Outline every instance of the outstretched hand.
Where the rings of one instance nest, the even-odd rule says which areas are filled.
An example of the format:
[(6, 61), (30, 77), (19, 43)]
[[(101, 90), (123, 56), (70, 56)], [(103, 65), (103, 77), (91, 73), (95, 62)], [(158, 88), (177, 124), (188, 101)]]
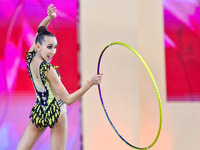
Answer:
[(50, 16), (52, 18), (56, 18), (57, 17), (56, 10), (57, 12), (56, 6), (55, 8), (53, 4), (50, 4), (48, 7), (47, 12), (48, 16)]
[(103, 73), (99, 73), (101, 74), (95, 75), (89, 80), (89, 83), (92, 85), (97, 85), (101, 83), (102, 81), (102, 77)]

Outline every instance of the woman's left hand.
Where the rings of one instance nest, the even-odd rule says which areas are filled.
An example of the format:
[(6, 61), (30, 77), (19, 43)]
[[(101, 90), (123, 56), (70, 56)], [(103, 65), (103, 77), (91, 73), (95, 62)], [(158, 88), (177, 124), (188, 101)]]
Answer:
[(47, 12), (48, 16), (50, 16), (52, 18), (56, 18), (57, 17), (56, 10), (57, 12), (56, 6), (55, 8), (53, 4), (50, 4), (48, 7)]

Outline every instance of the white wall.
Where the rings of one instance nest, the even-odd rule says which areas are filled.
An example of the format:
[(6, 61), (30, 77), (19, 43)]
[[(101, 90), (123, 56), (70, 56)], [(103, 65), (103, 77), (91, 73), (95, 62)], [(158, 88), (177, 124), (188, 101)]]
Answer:
[[(163, 15), (162, 0), (149, 1), (145, 0), (108, 0), (94, 1), (84, 0), (80, 2), (80, 24), (81, 72), (82, 84), (93, 75), (96, 73), (98, 59), (101, 52), (106, 45), (115, 41), (120, 41), (130, 45), (139, 52), (146, 62), (151, 70), (157, 83), (161, 95), (163, 110), (163, 124), (161, 133), (159, 138), (152, 150), (181, 150), (200, 149), (199, 139), (200, 133), (200, 103), (170, 103), (166, 101), (165, 63), (163, 33)], [(113, 46), (108, 48), (103, 56), (100, 70), (104, 73), (103, 80), (101, 87), (106, 108), (114, 124), (122, 136), (135, 146), (147, 146), (153, 141), (157, 133), (159, 121), (159, 112), (156, 94), (152, 83), (146, 70), (131, 51), (123, 47), (117, 46)], [(84, 150), (128, 150), (133, 148), (126, 145), (116, 134), (108, 122), (101, 105), (97, 87), (95, 86), (82, 98), (82, 116), (83, 146)]]

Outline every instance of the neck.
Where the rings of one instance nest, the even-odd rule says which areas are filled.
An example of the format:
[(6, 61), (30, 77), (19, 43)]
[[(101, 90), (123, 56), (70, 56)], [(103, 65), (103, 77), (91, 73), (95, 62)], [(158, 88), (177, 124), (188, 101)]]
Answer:
[(39, 51), (37, 51), (37, 53), (35, 57), (35, 60), (39, 62), (45, 61), (44, 60), (41, 55)]

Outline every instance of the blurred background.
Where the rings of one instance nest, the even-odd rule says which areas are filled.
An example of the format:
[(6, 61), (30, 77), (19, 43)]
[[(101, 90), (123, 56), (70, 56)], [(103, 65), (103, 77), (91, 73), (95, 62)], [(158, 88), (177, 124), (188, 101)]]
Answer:
[[(148, 65), (156, 81), (162, 101), (163, 117), (161, 134), (152, 150), (177, 150), (200, 149), (199, 141), (200, 137), (200, 83), (199, 79), (200, 71), (200, 23), (199, 0), (154, 0), (149, 1), (143, 0), (109, 0), (93, 1), (85, 0), (81, 1), (75, 0), (62, 1), (26, 0), (0, 0), (0, 22), (0, 42), (1, 46), (0, 63), (0, 150), (15, 150), (29, 120), (29, 113), (35, 101), (35, 93), (27, 72), (25, 60), (26, 52), (32, 44), (39, 24), (46, 15), (48, 4), (53, 3), (58, 9), (57, 18), (51, 22), (48, 29), (57, 37), (58, 44), (57, 53), (52, 60), (52, 64), (59, 66), (58, 70), (62, 77), (62, 81), (70, 93), (76, 90), (96, 73), (98, 59), (101, 52), (107, 44), (117, 41), (123, 42), (131, 46), (141, 55)], [(152, 82), (145, 68), (133, 52), (120, 45), (115, 45), (108, 48), (104, 54), (101, 63), (100, 71), (104, 74), (101, 86), (102, 94), (107, 111), (113, 123), (121, 135), (131, 144), (138, 147), (146, 147), (152, 143), (156, 136), (159, 124), (159, 113), (158, 102)], [(68, 120), (68, 133), (67, 150), (128, 150), (132, 148), (125, 144), (116, 134), (107, 120), (101, 105), (97, 87), (93, 86), (80, 100), (67, 108)], [(50, 149), (50, 133), (48, 128), (35, 145), (33, 149)]]
[[(50, 23), (48, 30), (56, 36), (58, 42), (57, 53), (51, 63), (59, 67), (58, 70), (62, 77), (62, 81), (66, 88), (71, 93), (79, 88), (79, 80), (80, 80), (78, 55), (79, 51), (78, 40), (78, 0), (62, 1), (18, 0), (1, 0), (0, 10), (1, 14), (0, 21), (0, 32), (1, 38), (0, 43), (1, 47), (0, 60), (0, 132), (0, 149), (3, 150), (5, 149), (12, 150), (16, 149), (18, 143), (28, 123), (30, 111), (34, 104), (36, 99), (35, 93), (32, 82), (27, 73), (26, 63), (25, 61), (26, 53), (33, 43), (39, 23), (47, 16), (47, 6), (52, 3), (59, 9), (57, 13), (58, 17)], [(73, 105), (67, 108), (69, 126), (67, 150), (75, 149), (79, 150), (81, 147), (81, 135), (80, 100)], [(34, 147), (34, 149), (50, 149), (50, 129), (47, 129), (41, 137)]]

